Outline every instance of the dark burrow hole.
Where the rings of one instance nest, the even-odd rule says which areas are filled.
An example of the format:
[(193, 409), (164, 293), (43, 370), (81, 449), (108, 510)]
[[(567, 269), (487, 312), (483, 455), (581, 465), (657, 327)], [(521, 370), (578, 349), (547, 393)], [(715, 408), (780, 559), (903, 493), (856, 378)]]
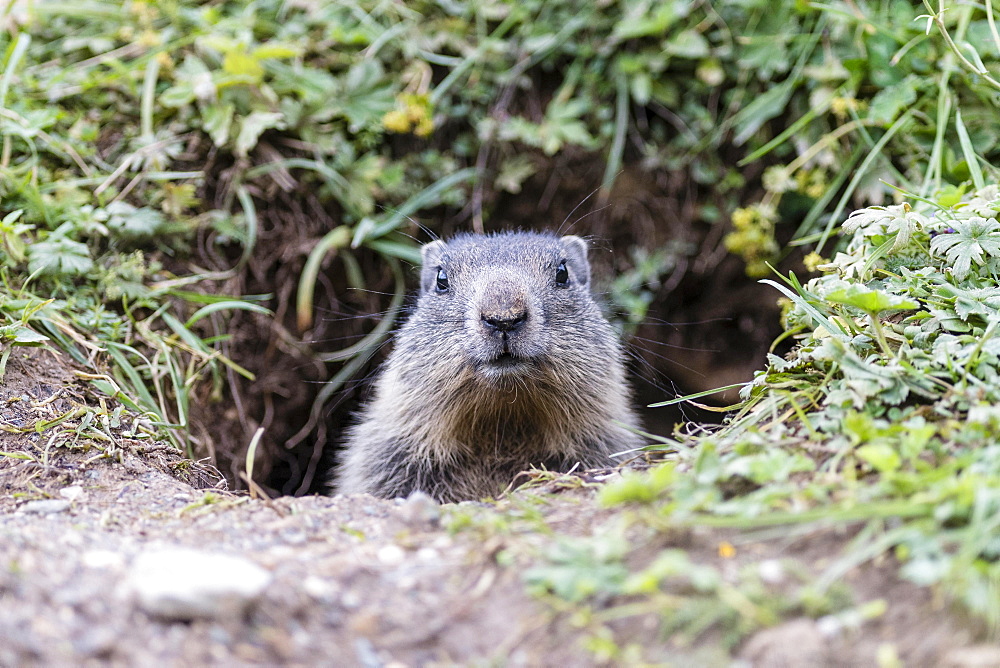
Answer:
[[(612, 279), (634, 272), (640, 261), (659, 250), (664, 254), (662, 275), (636, 278), (622, 290), (646, 294), (650, 301), (643, 322), (628, 329), (629, 368), (637, 407), (748, 380), (764, 365), (767, 349), (780, 331), (775, 292), (745, 275), (743, 262), (723, 250), (719, 224), (701, 220), (697, 196), (681, 176), (626, 168), (605, 201), (591, 196), (601, 179), (600, 164), (585, 160), (578, 164), (555, 164), (552, 173), (530, 179), (518, 195), (500, 195), (488, 203), (491, 213), (485, 231), (512, 229), (549, 229), (588, 237), (596, 285), (613, 297)], [(324, 492), (346, 427), (357, 410), (391, 342), (391, 338), (319, 408), (315, 399), (343, 368), (343, 362), (323, 362), (321, 356), (353, 346), (375, 327), (390, 301), (395, 279), (376, 253), (363, 249), (351, 252), (365, 289), (352, 289), (343, 257), (327, 256), (313, 296), (313, 323), (301, 332), (296, 320), (295, 295), (306, 255), (338, 221), (314, 199), (301, 193), (257, 192), (261, 228), (253, 258), (239, 283), (224, 286), (230, 294), (272, 294), (273, 320), (241, 313), (228, 324), (233, 337), (228, 353), (257, 375), (253, 382), (231, 375), (223, 401), (197, 403), (190, 417), (233, 487), (243, 489), (247, 447), (259, 426), (264, 428), (254, 465), (256, 483), (269, 495)], [(722, 414), (687, 405), (640, 410), (648, 432), (670, 435), (679, 421), (718, 422)], [(441, 236), (471, 229), (469, 212), (442, 209), (419, 221)], [(737, 396), (732, 392), (698, 399), (700, 403), (719, 406), (735, 403)], [(409, 304), (416, 286), (417, 270), (405, 266)], [(406, 231), (421, 243), (432, 238), (413, 221)], [(611, 313), (622, 322), (628, 313)]]

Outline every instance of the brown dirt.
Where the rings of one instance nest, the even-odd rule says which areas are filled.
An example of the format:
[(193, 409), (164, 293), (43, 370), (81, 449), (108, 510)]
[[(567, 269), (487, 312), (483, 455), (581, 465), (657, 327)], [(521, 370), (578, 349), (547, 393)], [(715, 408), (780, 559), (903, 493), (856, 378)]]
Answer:
[[(70, 410), (89, 395), (57, 355), (39, 349), (12, 354), (0, 392), (0, 598), (0, 665), (230, 665), (237, 664), (408, 666), (435, 665), (593, 665), (599, 661), (582, 646), (593, 630), (569, 605), (562, 610), (528, 594), (521, 575), (557, 536), (588, 536), (628, 516), (627, 511), (600, 508), (590, 484), (559, 492), (555, 483), (517, 492), (495, 504), (471, 503), (440, 507), (355, 496), (254, 499), (224, 491), (210, 468), (187, 461), (168, 448), (129, 436), (128, 422), (98, 425), (110, 440), (72, 436), (88, 432), (76, 417), (39, 434), (31, 426)], [(853, 569), (844, 581), (854, 603), (885, 599), (886, 614), (831, 635), (816, 620), (797, 616), (753, 635), (729, 654), (711, 629), (686, 645), (660, 635), (655, 613), (633, 616), (610, 625), (620, 646), (633, 646), (623, 663), (641, 660), (660, 665), (728, 665), (736, 656), (750, 666), (827, 666), (874, 665), (894, 653), (908, 666), (997, 665), (1000, 648), (976, 643), (974, 628), (927, 591), (895, 579), (893, 564), (886, 562)], [(264, 568), (274, 580), (247, 612), (190, 621), (166, 621), (143, 611), (124, 585), (139, 554), (167, 546), (240, 556)], [(656, 530), (635, 523), (629, 530), (629, 564), (641, 564), (666, 547), (682, 547), (695, 563), (717, 564), (723, 571), (776, 559), (819, 573), (852, 532), (821, 528), (765, 538), (703, 530)], [(723, 539), (737, 546), (737, 555), (728, 561), (718, 555)]]

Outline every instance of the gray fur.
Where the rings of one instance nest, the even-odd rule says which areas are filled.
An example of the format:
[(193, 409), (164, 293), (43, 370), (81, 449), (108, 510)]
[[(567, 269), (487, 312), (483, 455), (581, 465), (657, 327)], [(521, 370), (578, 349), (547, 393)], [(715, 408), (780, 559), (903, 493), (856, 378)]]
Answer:
[[(601, 313), (592, 296), (586, 242), (579, 237), (519, 232), (485, 236), (468, 234), (424, 245), (419, 300), (412, 314), (396, 336), (395, 347), (375, 385), (373, 397), (349, 432), (335, 484), (341, 493), (367, 492), (388, 499), (420, 489), (443, 502), (497, 496), (519, 472), (535, 465), (558, 471), (612, 465), (611, 453), (641, 446), (642, 440), (628, 428), (637, 426), (616, 333)], [(570, 281), (564, 287), (556, 284), (559, 263), (565, 262)], [(438, 269), (447, 272), (448, 291), (438, 291)]]

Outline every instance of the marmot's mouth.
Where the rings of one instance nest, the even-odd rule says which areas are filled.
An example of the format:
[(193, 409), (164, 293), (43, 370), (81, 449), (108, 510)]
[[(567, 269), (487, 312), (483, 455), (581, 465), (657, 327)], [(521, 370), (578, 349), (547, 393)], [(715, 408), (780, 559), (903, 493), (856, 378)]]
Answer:
[(521, 373), (533, 369), (535, 365), (532, 359), (516, 355), (509, 352), (503, 352), (493, 357), (484, 361), (479, 364), (479, 370), (489, 376), (503, 375)]
[(503, 352), (491, 361), (490, 364), (497, 367), (514, 366), (526, 361), (509, 352)]

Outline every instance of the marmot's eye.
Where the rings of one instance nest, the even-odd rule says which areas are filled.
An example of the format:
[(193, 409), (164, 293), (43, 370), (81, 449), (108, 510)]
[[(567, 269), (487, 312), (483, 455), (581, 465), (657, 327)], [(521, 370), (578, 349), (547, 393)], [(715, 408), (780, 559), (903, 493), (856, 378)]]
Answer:
[(449, 287), (449, 283), (447, 273), (444, 269), (439, 267), (437, 272), (436, 281), (436, 290), (439, 292), (444, 292), (448, 291)]
[(569, 283), (569, 273), (564, 259), (560, 263), (557, 268), (555, 277), (556, 285), (560, 287), (567, 287)]

